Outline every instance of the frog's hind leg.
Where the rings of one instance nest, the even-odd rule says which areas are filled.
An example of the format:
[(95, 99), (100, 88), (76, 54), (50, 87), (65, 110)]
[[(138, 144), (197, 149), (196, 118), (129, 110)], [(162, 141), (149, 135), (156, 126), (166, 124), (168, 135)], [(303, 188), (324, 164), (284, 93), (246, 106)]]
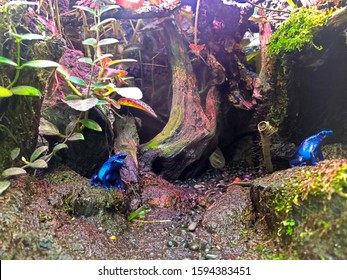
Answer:
[(300, 158), (296, 158), (292, 160), (289, 163), (290, 167), (292, 168), (298, 166), (302, 166), (306, 165), (306, 162), (304, 161)]

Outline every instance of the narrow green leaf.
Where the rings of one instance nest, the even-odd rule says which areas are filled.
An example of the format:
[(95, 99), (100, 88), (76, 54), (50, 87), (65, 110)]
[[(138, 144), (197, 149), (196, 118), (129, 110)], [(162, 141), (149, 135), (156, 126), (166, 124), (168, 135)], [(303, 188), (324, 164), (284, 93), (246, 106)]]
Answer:
[(13, 61), (5, 57), (1, 56), (0, 57), (0, 63), (9, 64), (7, 65), (18, 66), (16, 65), (18, 64)]
[(12, 167), (12, 168), (5, 169), (2, 173), (2, 177), (6, 178), (9, 177), (14, 176), (23, 175), (27, 173), (25, 169), (16, 167)]
[(12, 150), (10, 155), (12, 160), (15, 160), (18, 156), (20, 153), (20, 148), (16, 147), (18, 148), (15, 148)]
[(41, 118), (40, 121), (39, 130), (39, 134), (44, 135), (60, 136), (61, 135), (57, 127), (53, 124), (47, 120), (46, 120), (43, 118)]
[(30, 162), (32, 162), (36, 160), (41, 154), (48, 150), (48, 146), (43, 146), (39, 147), (36, 149), (35, 150), (32, 154), (30, 158)]
[(99, 61), (106, 58), (113, 57), (113, 55), (111, 54), (105, 54), (101, 56), (94, 61), (94, 64), (98, 63)]
[(111, 10), (112, 9), (117, 9), (121, 6), (117, 5), (107, 5), (109, 6), (105, 6), (100, 9), (100, 15), (107, 11)]
[(83, 58), (79, 58), (78, 61), (84, 63), (86, 63), (92, 65), (92, 63), (93, 63), (91, 58), (87, 57), (81, 57)]
[(78, 120), (79, 119), (74, 119), (68, 123), (65, 128), (65, 133), (66, 135), (70, 135), (75, 128), (76, 124)]
[(11, 92), (16, 95), (36, 96), (37, 96), (41, 97), (42, 95), (40, 91), (36, 88), (29, 86), (18, 86), (10, 89)]
[(102, 131), (102, 129), (98, 123), (90, 119), (83, 119), (79, 121), (81, 122), (79, 123), (81, 123), (88, 128), (92, 130), (98, 131)]
[(94, 97), (91, 98), (90, 98), (79, 100), (61, 100), (65, 103), (72, 108), (79, 111), (86, 111), (92, 108), (98, 103), (98, 99)]
[(84, 140), (84, 137), (82, 133), (77, 133), (73, 134), (70, 138), (69, 136), (68, 140), (71, 141)]
[(89, 45), (93, 47), (96, 47), (97, 43), (97, 40), (94, 38), (89, 38), (85, 40), (81, 43), (85, 45)]
[(7, 3), (6, 2), (5, 6), (16, 5), (38, 5), (38, 3), (30, 1), (25, 2), (23, 1), (12, 1)]
[(121, 65), (123, 69), (126, 69), (133, 65), (135, 63), (137, 63), (137, 60), (133, 59), (118, 59), (120, 60), (115, 60), (110, 62), (109, 65), (109, 66), (116, 65)]
[(80, 78), (73, 76), (69, 76), (65, 78), (66, 80), (71, 82), (72, 83), (82, 86), (87, 86), (87, 83), (83, 80)]
[(13, 93), (9, 90), (5, 88), (0, 86), (0, 98), (3, 97), (8, 97), (13, 95)]
[(34, 161), (35, 162), (29, 163), (29, 165), (30, 167), (36, 169), (43, 168), (47, 168), (48, 166), (47, 162), (45, 160), (41, 159), (38, 159)]
[(64, 100), (82, 100), (82, 98), (78, 96), (73, 94), (68, 94), (70, 95), (65, 96)]
[(106, 101), (104, 100), (99, 100), (97, 104), (98, 106), (101, 105), (99, 106), (104, 105), (110, 104)]
[(7, 181), (0, 181), (0, 195), (9, 187), (11, 183), (9, 182), (11, 181), (9, 181), (5, 180)]
[(108, 45), (117, 43), (120, 41), (114, 38), (106, 38), (108, 39), (103, 39), (99, 41), (97, 45), (100, 46)]
[(113, 18), (110, 18), (106, 19), (95, 25), (90, 28), (91, 31), (95, 31), (101, 27), (103, 25), (112, 21), (116, 21), (117, 20)]
[(15, 38), (21, 41), (24, 40), (35, 40), (44, 39), (44, 36), (39, 34), (31, 34), (33, 33), (22, 34), (10, 33), (10, 36)]
[(61, 143), (59, 144), (55, 146), (54, 147), (52, 151), (54, 155), (56, 153), (60, 150), (63, 149), (68, 148), (68, 145), (64, 143)]
[(56, 62), (48, 60), (33, 60), (25, 63), (20, 67), (22, 68), (26, 67), (37, 68), (56, 67), (59, 67), (59, 64)]
[(97, 16), (96, 12), (92, 9), (88, 7), (82, 6), (73, 6), (74, 8), (86, 11), (90, 13), (94, 16), (96, 17)]
[(92, 84), (92, 88), (95, 90), (96, 89), (105, 89), (107, 84), (99, 82), (94, 83)]

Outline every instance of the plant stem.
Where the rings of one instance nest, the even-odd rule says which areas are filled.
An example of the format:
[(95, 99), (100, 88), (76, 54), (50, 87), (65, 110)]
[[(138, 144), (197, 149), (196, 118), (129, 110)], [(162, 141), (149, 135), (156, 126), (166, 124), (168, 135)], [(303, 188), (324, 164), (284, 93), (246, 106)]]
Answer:
[(17, 65), (16, 72), (15, 76), (13, 80), (7, 87), (7, 89), (9, 89), (13, 87), (13, 86), (17, 81), (18, 80), (21, 68), (20, 67), (21, 62), (20, 59), (20, 47), (21, 41), (17, 39), (16, 38), (17, 48)]
[(200, 0), (197, 0), (196, 12), (195, 16), (194, 31), (194, 44), (196, 47), (197, 43), (197, 39), (198, 25), (199, 7), (200, 9)]

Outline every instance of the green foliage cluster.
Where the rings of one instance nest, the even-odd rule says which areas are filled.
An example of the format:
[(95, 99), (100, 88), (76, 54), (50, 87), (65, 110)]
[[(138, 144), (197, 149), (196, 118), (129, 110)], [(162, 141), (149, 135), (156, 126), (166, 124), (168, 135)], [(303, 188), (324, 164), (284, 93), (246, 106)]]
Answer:
[(284, 58), (288, 52), (301, 51), (305, 47), (313, 47), (319, 50), (323, 47), (317, 46), (313, 41), (314, 33), (321, 27), (327, 24), (330, 15), (325, 11), (318, 10), (317, 8), (301, 8), (293, 11), (289, 19), (281, 25), (275, 33), (271, 36), (268, 49), (268, 55), (272, 58)]
[[(331, 200), (332, 195), (337, 195), (343, 198), (347, 199), (347, 164), (343, 164), (338, 168), (335, 166), (328, 166), (327, 168), (317, 169), (313, 171), (309, 171), (306, 169), (302, 169), (298, 176), (296, 176), (283, 183), (281, 191), (276, 193), (273, 203), (276, 213), (280, 220), (277, 234), (280, 236), (284, 234), (289, 236), (293, 234), (295, 226), (297, 226), (299, 221), (295, 218), (294, 212), (295, 208), (302, 207), (301, 205), (306, 203), (309, 197), (313, 196), (322, 198), (323, 203)], [(322, 227), (326, 227), (326, 223), (322, 223)]]

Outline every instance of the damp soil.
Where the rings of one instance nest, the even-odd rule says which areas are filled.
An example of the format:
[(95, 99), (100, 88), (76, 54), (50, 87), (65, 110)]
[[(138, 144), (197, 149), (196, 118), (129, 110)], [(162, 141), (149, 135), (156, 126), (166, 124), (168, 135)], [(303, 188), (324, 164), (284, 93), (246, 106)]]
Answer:
[[(47, 174), (42, 178), (22, 177), (12, 180), (12, 185), (0, 198), (1, 205), (0, 234), (0, 259), (188, 259), (264, 259), (276, 257), (276, 249), (263, 229), (256, 226), (249, 188), (238, 186), (227, 186), (237, 177), (247, 180), (257, 175), (255, 170), (229, 168), (225, 170), (209, 170), (200, 178), (170, 183), (150, 172), (141, 178), (139, 189), (129, 189), (125, 194), (117, 190), (111, 191), (89, 186), (89, 180), (68, 169), (61, 169)], [(132, 221), (128, 221), (129, 214), (142, 206), (149, 210), (145, 215), (136, 217)]]

